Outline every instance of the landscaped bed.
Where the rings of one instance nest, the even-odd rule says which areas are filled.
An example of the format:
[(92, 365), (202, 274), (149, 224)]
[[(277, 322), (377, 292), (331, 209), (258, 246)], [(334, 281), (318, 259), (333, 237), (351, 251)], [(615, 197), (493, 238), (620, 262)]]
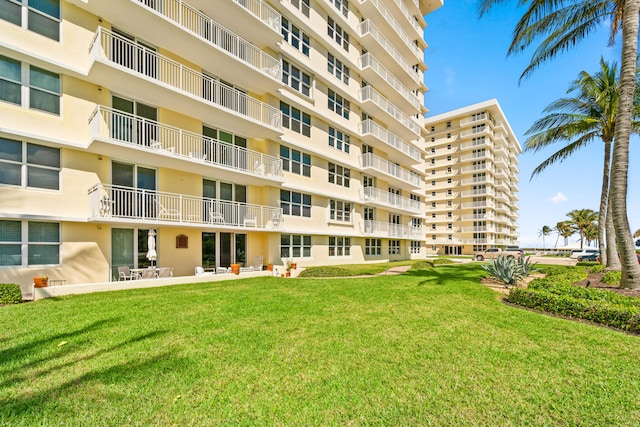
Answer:
[(338, 279), (281, 279), (273, 277), (94, 294), (0, 307), (0, 425), (463, 425), (636, 425), (640, 417), (638, 393), (640, 338), (608, 329), (552, 317), (502, 304), (491, 290), (478, 283), (486, 273), (477, 263), (412, 269), (404, 275)]

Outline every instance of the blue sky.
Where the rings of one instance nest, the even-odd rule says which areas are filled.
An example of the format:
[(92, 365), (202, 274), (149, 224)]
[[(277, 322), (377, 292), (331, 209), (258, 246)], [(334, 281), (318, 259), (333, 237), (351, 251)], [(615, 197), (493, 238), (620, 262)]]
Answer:
[[(429, 69), (425, 73), (425, 83), (429, 89), (425, 96), (426, 107), (430, 110), (427, 117), (490, 99), (496, 98), (523, 148), (526, 140), (525, 133), (535, 120), (543, 116), (542, 110), (553, 101), (564, 96), (570, 84), (582, 70), (592, 73), (598, 72), (601, 55), (606, 60), (620, 62), (620, 40), (612, 47), (608, 47), (608, 28), (593, 34), (576, 48), (558, 58), (544, 64), (530, 77), (518, 83), (520, 75), (530, 61), (531, 51), (508, 57), (507, 51), (515, 24), (523, 12), (515, 6), (499, 6), (482, 18), (478, 17), (476, 0), (446, 0), (443, 7), (426, 16), (425, 40), (429, 46), (425, 52), (425, 61)], [(598, 211), (602, 181), (603, 149), (601, 142), (595, 141), (566, 161), (549, 167), (539, 175), (531, 179), (533, 169), (561, 146), (542, 152), (523, 152), (519, 158), (520, 245), (524, 247), (542, 247), (543, 243), (538, 231), (545, 225), (553, 228), (557, 222), (568, 219), (566, 215), (570, 210), (587, 208)], [(632, 232), (640, 228), (640, 172), (634, 171), (640, 159), (638, 141), (631, 140), (628, 203), (629, 222)], [(546, 238), (546, 248), (553, 247), (557, 241), (555, 235)], [(570, 238), (570, 244), (577, 244), (578, 234)], [(557, 246), (564, 245), (561, 238)]]

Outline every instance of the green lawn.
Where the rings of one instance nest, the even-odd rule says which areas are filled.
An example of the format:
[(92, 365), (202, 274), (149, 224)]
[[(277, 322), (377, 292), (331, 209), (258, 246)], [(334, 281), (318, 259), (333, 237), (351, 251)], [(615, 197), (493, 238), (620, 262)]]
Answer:
[(408, 272), (404, 275), (353, 279), (282, 279), (273, 277), (87, 295), (0, 307), (0, 425), (140, 426), (234, 425), (351, 425), (412, 426), (545, 425), (616, 426), (640, 424), (640, 338), (604, 328), (547, 316), (501, 304), (494, 292), (478, 283), (485, 272), (475, 263)]

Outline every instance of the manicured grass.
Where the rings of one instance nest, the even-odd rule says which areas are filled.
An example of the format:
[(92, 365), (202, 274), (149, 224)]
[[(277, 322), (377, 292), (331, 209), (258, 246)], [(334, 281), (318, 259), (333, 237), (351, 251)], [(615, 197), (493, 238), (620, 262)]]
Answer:
[(485, 274), (478, 263), (408, 271), (406, 275), (351, 279), (281, 279), (272, 277), (88, 295), (0, 307), (0, 425), (69, 425), (73, 426), (126, 425), (385, 425), (445, 425), (466, 426), (489, 425), (637, 425), (640, 419), (640, 402), (638, 398), (640, 338), (604, 328), (542, 315), (502, 304), (494, 292), (478, 283)]

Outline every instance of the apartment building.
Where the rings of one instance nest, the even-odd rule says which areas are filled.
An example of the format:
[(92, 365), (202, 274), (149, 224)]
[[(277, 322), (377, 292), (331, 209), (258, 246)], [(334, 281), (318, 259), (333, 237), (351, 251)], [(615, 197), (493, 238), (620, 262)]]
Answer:
[[(35, 275), (44, 274), (71, 284), (118, 280), (118, 267), (143, 268), (151, 264), (173, 268), (174, 276), (193, 275), (195, 266), (221, 269), (235, 263), (249, 265), (256, 256), (276, 265), (292, 260), (303, 266), (401, 259), (426, 255), (423, 224), (425, 217), (423, 164), (427, 131), (424, 127), (424, 15), (443, 5), (440, 0), (0, 0), (0, 282), (15, 282), (28, 290)], [(150, 256), (150, 244), (155, 244), (156, 257)]]
[(427, 154), (425, 167), (426, 209), (425, 233), (428, 254), (471, 254), (493, 247), (501, 248), (518, 245), (518, 156), (522, 149), (497, 100), (493, 99), (424, 119), (429, 134), (426, 146)]

